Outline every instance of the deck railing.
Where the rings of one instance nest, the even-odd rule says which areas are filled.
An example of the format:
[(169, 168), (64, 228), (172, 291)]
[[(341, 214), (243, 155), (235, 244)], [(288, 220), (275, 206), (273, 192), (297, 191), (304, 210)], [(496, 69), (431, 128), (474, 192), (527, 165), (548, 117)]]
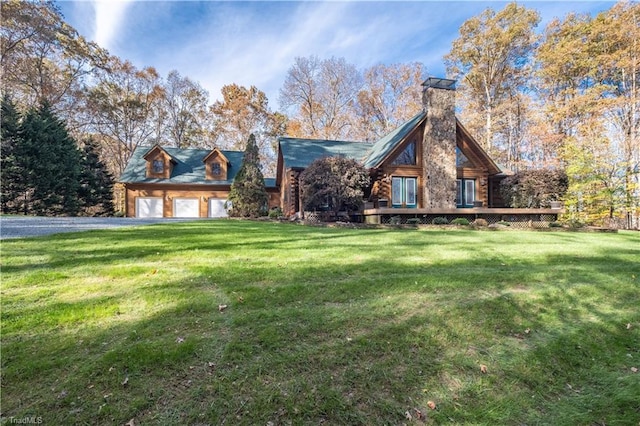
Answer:
[(362, 213), (365, 222), (372, 224), (404, 224), (409, 223), (432, 224), (436, 217), (445, 217), (449, 223), (457, 218), (464, 218), (472, 222), (478, 219), (485, 219), (488, 225), (503, 223), (516, 228), (548, 228), (549, 223), (557, 221), (559, 215), (563, 213), (564, 209), (508, 208), (485, 208), (428, 209), (388, 208), (365, 209)]

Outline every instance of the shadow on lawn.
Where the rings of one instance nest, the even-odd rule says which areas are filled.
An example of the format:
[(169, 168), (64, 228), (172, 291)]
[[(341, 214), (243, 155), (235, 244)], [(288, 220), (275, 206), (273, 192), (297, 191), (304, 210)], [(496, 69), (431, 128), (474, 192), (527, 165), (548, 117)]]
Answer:
[[(132, 292), (128, 288), (107, 297), (93, 295), (68, 303), (44, 302), (43, 312), (34, 312), (26, 299), (17, 304), (3, 302), (3, 416), (42, 415), (45, 423), (124, 423), (134, 417), (137, 423), (258, 423), (399, 424), (406, 420), (404, 411), (417, 408), (426, 412), (426, 400), (437, 400), (438, 409), (428, 414), (434, 422), (513, 423), (585, 423), (633, 419), (638, 380), (619, 371), (629, 353), (638, 359), (638, 327), (626, 334), (623, 324), (638, 323), (637, 264), (629, 259), (634, 250), (614, 252), (596, 249), (589, 254), (552, 256), (544, 263), (521, 260), (503, 266), (487, 247), (476, 247), (487, 255), (482, 258), (452, 258), (437, 264), (412, 265), (400, 255), (352, 261), (292, 262), (285, 267), (252, 263), (239, 269), (235, 261), (189, 269), (180, 277), (147, 278), (148, 283)], [(225, 242), (212, 237), (221, 229), (181, 223), (179, 236), (165, 236), (161, 227), (103, 234), (98, 249), (93, 238), (80, 248), (77, 237), (66, 235), (55, 238), (60, 244), (35, 255), (49, 258), (43, 268), (73, 268), (76, 264), (103, 265), (133, 258), (150, 259), (180, 250), (241, 251), (244, 245), (260, 250), (299, 251), (301, 239), (310, 249), (317, 243), (344, 240), (348, 249), (380, 251), (379, 236), (394, 232), (397, 250), (428, 244), (456, 244), (476, 238), (465, 233), (453, 238), (446, 232), (424, 235), (394, 230), (318, 232), (293, 225), (284, 230), (257, 226), (254, 234), (232, 223), (225, 227)], [(155, 310), (131, 317), (123, 308), (133, 298), (147, 301)], [(3, 267), (3, 274), (32, 271), (30, 264)], [(347, 239), (355, 235), (377, 237), (356, 242)], [(481, 374), (479, 364), (489, 365), (489, 374)], [(596, 394), (607, 396), (594, 404)], [(143, 268), (133, 274), (147, 275)], [(135, 244), (126, 240), (135, 234)]]

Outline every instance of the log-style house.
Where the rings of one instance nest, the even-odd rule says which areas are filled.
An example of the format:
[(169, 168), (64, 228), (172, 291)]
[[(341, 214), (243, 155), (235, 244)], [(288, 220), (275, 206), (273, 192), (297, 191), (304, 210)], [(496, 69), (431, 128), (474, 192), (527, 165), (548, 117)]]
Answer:
[[(270, 208), (280, 207), (286, 217), (303, 216), (303, 210), (298, 183), (299, 174), (316, 159), (332, 156), (342, 156), (359, 160), (369, 171), (372, 183), (366, 194), (367, 201), (359, 215), (369, 222), (378, 223), (392, 217), (420, 217), (426, 222), (431, 216), (462, 217), (492, 217), (493, 222), (517, 215), (530, 215), (529, 220), (555, 220), (558, 212), (538, 209), (530, 211), (505, 209), (499, 191), (499, 182), (507, 175), (488, 155), (455, 116), (455, 80), (428, 78), (423, 84), (423, 111), (374, 143), (282, 137), (278, 142), (276, 179), (265, 179)], [(126, 216), (147, 217), (224, 217), (227, 213), (224, 207), (234, 177), (240, 167), (243, 153), (236, 151), (165, 148), (157, 146), (140, 147), (134, 153), (120, 180), (125, 186)], [(540, 219), (542, 214), (551, 215), (546, 219)]]
[(430, 78), (423, 83), (423, 111), (374, 143), (350, 142), (287, 138), (280, 138), (276, 183), (280, 191), (281, 205), (286, 215), (294, 215), (302, 210), (297, 182), (299, 174), (314, 160), (327, 156), (344, 156), (359, 160), (369, 170), (372, 183), (364, 211), (365, 215), (400, 214), (455, 213), (458, 208), (491, 207), (503, 207), (499, 192), (499, 181), (506, 175), (455, 117), (455, 81), (446, 79)]
[[(226, 204), (231, 185), (242, 163), (243, 152), (214, 149), (180, 149), (156, 145), (152, 147), (141, 146), (134, 151), (119, 181), (124, 185), (125, 195), (125, 216), (136, 217), (227, 217)], [(274, 207), (279, 206), (279, 193), (275, 186), (275, 179), (265, 179), (265, 184), (269, 197), (269, 206)]]

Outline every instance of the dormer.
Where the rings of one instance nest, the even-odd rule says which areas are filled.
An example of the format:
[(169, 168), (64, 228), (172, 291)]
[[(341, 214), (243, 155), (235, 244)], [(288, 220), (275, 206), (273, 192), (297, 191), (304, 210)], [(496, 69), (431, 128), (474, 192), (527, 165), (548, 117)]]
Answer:
[(170, 179), (173, 168), (177, 162), (168, 152), (159, 145), (154, 145), (143, 157), (146, 162), (146, 178), (166, 179)]
[(206, 180), (224, 181), (227, 180), (228, 170), (231, 164), (225, 155), (218, 148), (214, 148), (211, 152), (208, 153), (203, 160), (206, 171)]

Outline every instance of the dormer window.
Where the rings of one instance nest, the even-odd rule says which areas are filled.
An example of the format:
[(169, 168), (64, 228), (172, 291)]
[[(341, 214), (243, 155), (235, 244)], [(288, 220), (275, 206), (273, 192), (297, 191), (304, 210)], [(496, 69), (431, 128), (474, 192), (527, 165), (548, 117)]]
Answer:
[(416, 143), (417, 142), (413, 141), (408, 144), (405, 148), (395, 159), (392, 163), (392, 165), (417, 165), (416, 154)]
[(221, 164), (217, 162), (212, 162), (214, 163), (210, 163), (210, 172), (212, 176), (217, 177), (221, 175), (222, 173), (222, 171)]
[(154, 174), (160, 174), (164, 173), (164, 161), (161, 159), (154, 159), (152, 163), (152, 170)]
[(202, 159), (205, 164), (206, 176), (206, 180), (223, 181), (227, 180), (229, 169), (231, 164), (223, 152), (216, 148), (215, 148)]

